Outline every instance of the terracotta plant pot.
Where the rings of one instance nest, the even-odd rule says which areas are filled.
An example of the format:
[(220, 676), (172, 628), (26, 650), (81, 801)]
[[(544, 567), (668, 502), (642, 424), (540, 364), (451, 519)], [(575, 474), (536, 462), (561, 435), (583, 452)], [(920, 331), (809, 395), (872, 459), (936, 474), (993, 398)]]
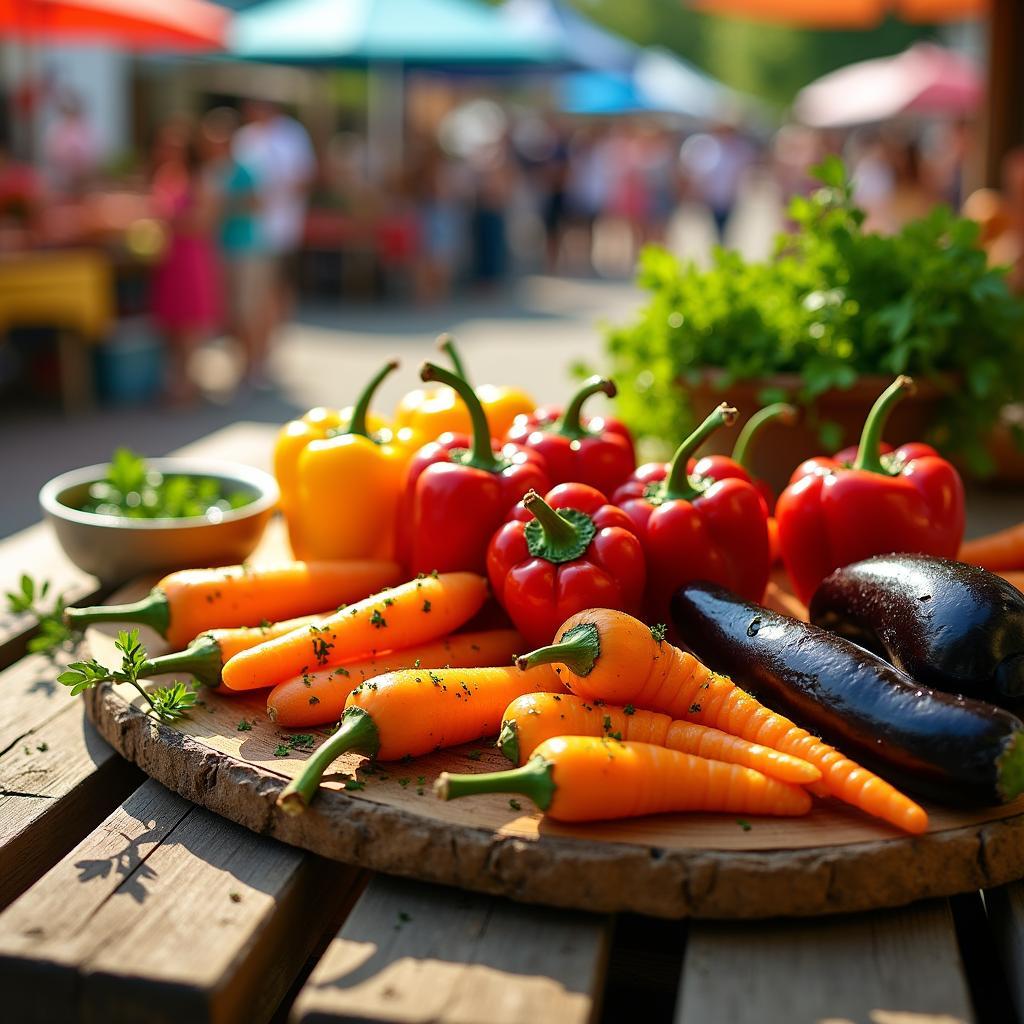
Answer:
[[(750, 467), (755, 474), (766, 480), (777, 494), (786, 484), (793, 470), (805, 459), (825, 453), (819, 438), (817, 424), (826, 421), (836, 422), (842, 430), (842, 447), (856, 443), (871, 405), (892, 381), (892, 376), (862, 376), (849, 390), (833, 389), (822, 394), (792, 427), (772, 422), (765, 426), (751, 448)], [(734, 382), (723, 390), (721, 383), (724, 376), (720, 371), (707, 371), (697, 386), (687, 386), (696, 419), (701, 420), (723, 401), (728, 401), (739, 410), (739, 425), (765, 404), (757, 396), (766, 389), (779, 391), (791, 397), (799, 392), (803, 380), (796, 374)], [(943, 395), (939, 387), (928, 381), (919, 381), (916, 393), (904, 398), (892, 411), (885, 433), (885, 440), (894, 445), (924, 438), (933, 422)], [(713, 435), (702, 449), (702, 453), (729, 454), (735, 441), (737, 430), (722, 430)]]

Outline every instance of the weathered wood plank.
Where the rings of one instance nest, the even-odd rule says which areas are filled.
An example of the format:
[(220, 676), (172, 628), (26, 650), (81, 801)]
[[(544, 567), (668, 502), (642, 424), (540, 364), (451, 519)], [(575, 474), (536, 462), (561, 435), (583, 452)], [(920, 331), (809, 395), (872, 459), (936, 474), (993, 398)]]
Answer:
[(334, 927), (359, 874), (249, 832), (195, 807), (149, 780), (104, 822), (0, 916), (0, 982), (6, 1013), (21, 1021), (88, 1020), (147, 1022), (176, 1021), (256, 1022), (268, 1019), (325, 928)]
[(141, 772), (118, 755), (99, 735), (85, 718), (81, 702), (75, 701), (65, 706), (64, 711), (18, 742), (0, 758), (0, 909), (6, 906), (45, 873), (72, 847), (90, 832), (124, 798), (145, 779)]
[(948, 902), (934, 901), (902, 909), (820, 920), (734, 924), (701, 922), (691, 924), (676, 1015), (676, 1024), (705, 1024), (710, 1021), (728, 1021), (732, 1024), (817, 1024), (820, 1020), (849, 1024), (893, 1024), (912, 1019), (917, 1024), (965, 1024), (974, 1018)]
[(995, 944), (1018, 1018), (1024, 1021), (1024, 883), (1015, 883), (985, 891), (985, 903)]
[(603, 981), (610, 919), (603, 916), (541, 909), (411, 881), (375, 876), (311, 975), (293, 1008), (293, 1023), (388, 1021), (394, 1024), (470, 1024), (485, 1019), (491, 1024), (582, 1024), (594, 1018)]
[(99, 735), (85, 717), (81, 698), (74, 698), (55, 680), (60, 668), (43, 656), (31, 656), (0, 673), (0, 909), (8, 904), (53, 865), (111, 811), (143, 779), (142, 773), (123, 760)]

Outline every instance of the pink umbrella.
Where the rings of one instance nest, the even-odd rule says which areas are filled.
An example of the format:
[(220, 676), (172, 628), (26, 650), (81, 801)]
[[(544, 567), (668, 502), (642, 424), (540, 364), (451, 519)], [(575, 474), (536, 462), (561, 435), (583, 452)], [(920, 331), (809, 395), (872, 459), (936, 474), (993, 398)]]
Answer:
[(962, 55), (930, 43), (920, 43), (895, 56), (858, 62), (824, 76), (801, 90), (794, 103), (794, 113), (803, 123), (816, 127), (838, 127), (882, 121), (905, 115), (957, 117), (972, 114), (977, 110), (984, 92), (982, 77), (976, 66)]

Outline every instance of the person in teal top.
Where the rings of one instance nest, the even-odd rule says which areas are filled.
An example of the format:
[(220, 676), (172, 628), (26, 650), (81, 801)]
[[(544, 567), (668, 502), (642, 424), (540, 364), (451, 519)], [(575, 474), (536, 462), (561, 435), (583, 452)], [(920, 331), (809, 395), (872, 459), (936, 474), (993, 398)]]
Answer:
[(223, 106), (210, 111), (202, 120), (201, 134), (210, 156), (210, 173), (215, 176), (214, 187), (219, 196), (220, 221), (219, 240), (225, 273), (227, 321), (228, 332), (238, 341), (245, 358), (246, 377), (250, 383), (261, 385), (265, 380), (265, 370), (273, 313), (273, 257), (263, 238), (258, 179), (252, 169), (232, 156), (231, 143), (239, 122), (237, 111)]

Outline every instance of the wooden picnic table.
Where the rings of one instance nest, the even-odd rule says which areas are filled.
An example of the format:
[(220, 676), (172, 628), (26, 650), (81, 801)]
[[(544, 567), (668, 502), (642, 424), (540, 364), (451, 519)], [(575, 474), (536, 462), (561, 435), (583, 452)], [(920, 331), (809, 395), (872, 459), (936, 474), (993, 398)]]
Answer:
[[(0, 1017), (12, 1021), (198, 1022), (443, 1022), (447, 1024), (571, 1024), (592, 1021), (672, 1021), (676, 1024), (936, 1024), (1010, 1022), (1024, 1012), (1024, 884), (886, 911), (808, 920), (682, 922), (557, 910), (380, 875), (326, 860), (231, 823), (165, 789), (113, 752), (86, 721), (81, 700), (70, 698), (46, 657), (24, 654), (31, 622), (0, 611)], [(78, 602), (106, 597), (98, 582), (72, 567), (42, 525), (0, 542), (0, 590), (11, 589), (21, 571), (29, 571)], [(240, 423), (186, 448), (182, 452), (266, 465), (272, 433), (270, 427)]]

